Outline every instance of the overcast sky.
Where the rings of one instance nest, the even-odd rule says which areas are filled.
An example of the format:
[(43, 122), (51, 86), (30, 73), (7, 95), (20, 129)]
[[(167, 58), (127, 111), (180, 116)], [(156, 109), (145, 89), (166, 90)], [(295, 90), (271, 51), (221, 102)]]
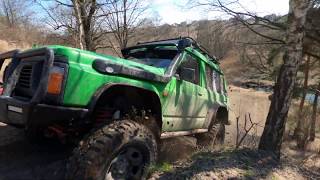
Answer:
[[(161, 23), (169, 23), (167, 24), (179, 23), (185, 21), (190, 22), (194, 20), (205, 19), (224, 18), (222, 17), (226, 17), (220, 13), (212, 11), (208, 13), (206, 10), (197, 8), (195, 9), (183, 8), (187, 6), (184, 6), (188, 0), (152, 0), (151, 8), (155, 15), (159, 15), (160, 19), (161, 19)], [(279, 15), (283, 15), (288, 13), (289, 5), (289, 0), (240, 0), (240, 4), (242, 5), (242, 8), (248, 11), (257, 13), (260, 15), (275, 14)]]

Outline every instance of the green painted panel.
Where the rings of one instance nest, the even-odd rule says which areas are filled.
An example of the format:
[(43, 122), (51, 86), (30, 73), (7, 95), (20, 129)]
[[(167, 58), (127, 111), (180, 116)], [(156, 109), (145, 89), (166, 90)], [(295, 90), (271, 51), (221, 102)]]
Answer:
[(47, 46), (54, 50), (56, 54), (66, 56), (69, 62), (69, 72), (65, 89), (63, 102), (64, 106), (82, 107), (86, 107), (98, 89), (110, 83), (119, 83), (126, 84), (146, 89), (154, 92), (158, 95), (162, 105), (163, 121), (163, 131), (175, 131), (202, 128), (204, 123), (208, 108), (217, 102), (226, 106), (227, 96), (206, 90), (205, 64), (208, 64), (221, 73), (219, 66), (209, 61), (199, 52), (191, 48), (187, 48), (187, 52), (198, 58), (200, 62), (200, 86), (185, 81), (177, 80), (174, 76), (169, 83), (162, 83), (145, 80), (137, 79), (131, 77), (118, 75), (108, 75), (100, 74), (92, 68), (92, 64), (95, 59), (107, 60), (115, 62), (124, 66), (140, 68), (158, 75), (164, 75), (166, 69), (153, 67), (119, 58), (94, 53), (77, 49), (60, 46)]

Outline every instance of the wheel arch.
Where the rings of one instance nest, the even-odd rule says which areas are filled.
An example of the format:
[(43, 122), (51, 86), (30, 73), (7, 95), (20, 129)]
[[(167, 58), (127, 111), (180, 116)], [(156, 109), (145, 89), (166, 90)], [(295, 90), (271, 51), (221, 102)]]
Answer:
[(219, 106), (215, 114), (215, 118), (216, 120), (221, 122), (226, 125), (227, 125), (231, 124), (229, 122), (229, 112), (227, 107), (223, 106)]
[(136, 93), (133, 95), (137, 95), (137, 92), (141, 94), (138, 95), (143, 98), (138, 100), (142, 100), (142, 104), (147, 104), (151, 109), (152, 107), (152, 112), (156, 114), (156, 122), (161, 132), (162, 126), (162, 110), (161, 101), (159, 96), (156, 92), (149, 89), (137, 86), (121, 83), (110, 83), (112, 84), (107, 84), (98, 89), (98, 90), (93, 96), (91, 101), (88, 106), (90, 117), (93, 113), (95, 109), (99, 106), (101, 102), (106, 101), (110, 101), (112, 96), (109, 95), (113, 93), (118, 93), (118, 95), (123, 95), (122, 97), (127, 99), (129, 94), (121, 94), (124, 92)]
[(205, 128), (211, 128), (214, 123), (220, 122), (226, 125), (228, 125), (230, 124), (229, 119), (229, 112), (227, 107), (219, 104), (214, 104), (209, 110), (206, 122)]

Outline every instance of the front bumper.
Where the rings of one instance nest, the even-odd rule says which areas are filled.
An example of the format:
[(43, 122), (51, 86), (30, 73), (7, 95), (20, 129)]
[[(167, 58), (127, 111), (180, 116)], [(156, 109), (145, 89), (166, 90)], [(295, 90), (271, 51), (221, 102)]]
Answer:
[(37, 126), (47, 126), (53, 123), (66, 122), (70, 122), (78, 120), (83, 120), (87, 118), (88, 113), (88, 109), (82, 108), (65, 107), (61, 106), (55, 106), (44, 104), (31, 104), (31, 103), (15, 99), (11, 97), (4, 96), (0, 96), (0, 121), (7, 124), (19, 126), (23, 126), (31, 124), (37, 124)]

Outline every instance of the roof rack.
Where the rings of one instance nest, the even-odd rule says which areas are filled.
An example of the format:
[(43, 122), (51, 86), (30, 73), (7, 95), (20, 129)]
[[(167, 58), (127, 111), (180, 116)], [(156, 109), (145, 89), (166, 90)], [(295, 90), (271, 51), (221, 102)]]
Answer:
[(204, 55), (207, 55), (210, 59), (211, 57), (212, 62), (213, 60), (214, 62), (219, 64), (219, 62), (216, 57), (211, 55), (209, 51), (204, 47), (202, 46), (198, 43), (193, 38), (189, 37), (185, 37), (183, 38), (190, 39), (192, 41), (192, 45), (197, 48), (201, 51), (202, 51)]
[(145, 44), (158, 43), (156, 42), (170, 41), (179, 40), (182, 38), (180, 37), (178, 38), (173, 38), (169, 39), (157, 40), (151, 41), (141, 42), (137, 42), (137, 45)]
[[(157, 45), (175, 45), (177, 46), (181, 44), (179, 43), (183, 44), (183, 48), (189, 47), (190, 46), (194, 47), (198, 49), (202, 52), (202, 54), (206, 55), (210, 58), (208, 59), (214, 62), (219, 64), (216, 57), (211, 55), (210, 55), (209, 51), (198, 43), (193, 38), (189, 37), (179, 37), (177, 38), (168, 39), (151, 41), (143, 42), (138, 42), (136, 46), (131, 47), (121, 50), (124, 51), (134, 48), (138, 46), (142, 46)], [(182, 42), (183, 41), (185, 42)]]

